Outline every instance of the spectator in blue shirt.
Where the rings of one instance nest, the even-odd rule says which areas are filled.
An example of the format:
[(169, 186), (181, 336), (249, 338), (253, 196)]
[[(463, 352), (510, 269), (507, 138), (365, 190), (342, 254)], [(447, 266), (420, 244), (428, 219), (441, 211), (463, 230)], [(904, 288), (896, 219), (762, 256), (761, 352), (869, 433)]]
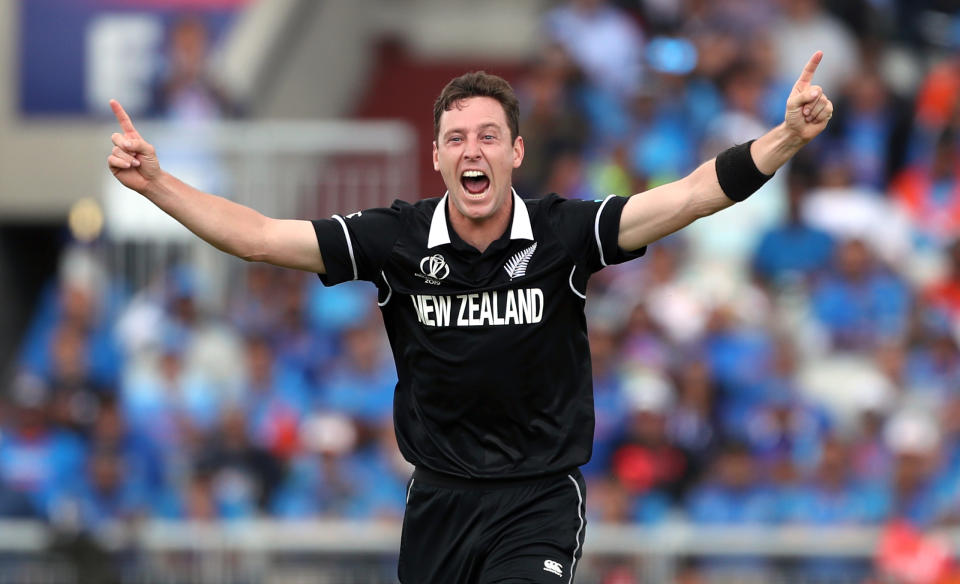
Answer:
[(769, 398), (765, 404), (755, 409), (747, 418), (746, 434), (757, 461), (767, 467), (774, 466), (779, 460), (784, 460), (802, 470), (811, 468), (819, 451), (823, 437), (829, 429), (829, 419), (826, 413), (814, 404), (808, 403), (796, 394), (797, 389), (786, 386), (773, 389)]
[(125, 418), (159, 448), (166, 460), (165, 464), (182, 465), (180, 459), (191, 456), (198, 440), (214, 428), (222, 401), (208, 380), (196, 372), (189, 374), (184, 370), (182, 349), (172, 341), (162, 349), (155, 370), (145, 370), (129, 377), (122, 387), (121, 402)]
[(785, 509), (785, 520), (794, 523), (829, 526), (848, 525), (877, 524), (885, 518), (888, 512), (886, 499), (876, 483), (863, 481), (853, 473), (848, 445), (835, 435), (823, 441), (818, 467), (812, 477), (802, 485), (789, 508)]
[(834, 244), (832, 238), (825, 232), (809, 225), (802, 220), (801, 208), (803, 198), (809, 189), (809, 179), (804, 171), (794, 171), (792, 167), (788, 179), (788, 198), (787, 217), (784, 222), (763, 234), (753, 256), (753, 270), (761, 280), (770, 284), (781, 284), (793, 279), (798, 278), (809, 284), (813, 277), (828, 267), (833, 255)]
[[(763, 526), (777, 522), (779, 501), (776, 492), (765, 483), (758, 474), (757, 467), (746, 445), (738, 442), (728, 442), (721, 449), (716, 460), (716, 471), (703, 483), (692, 491), (686, 501), (685, 508), (689, 519), (696, 525), (727, 526)], [(749, 574), (752, 580), (763, 575), (769, 567), (767, 561), (759, 557), (744, 556), (724, 559), (715, 558), (703, 560), (703, 568), (711, 572), (727, 575), (727, 581), (735, 581)]]
[(678, 402), (671, 412), (668, 424), (671, 438), (686, 454), (690, 468), (688, 477), (695, 482), (707, 469), (719, 445), (721, 435), (715, 407), (715, 388), (708, 365), (704, 360), (691, 359), (678, 374)]
[(56, 376), (54, 351), (57, 334), (66, 326), (83, 338), (83, 373), (91, 386), (101, 388), (115, 386), (122, 361), (119, 347), (113, 334), (114, 312), (120, 304), (121, 294), (112, 284), (103, 269), (91, 255), (79, 249), (67, 250), (61, 263), (59, 279), (50, 285), (41, 297), (38, 309), (26, 335), (21, 349), (20, 364), (28, 371), (49, 380)]
[(112, 388), (101, 387), (95, 379), (90, 363), (92, 349), (89, 338), (77, 325), (65, 320), (54, 331), (50, 341), (51, 367), (46, 380), (50, 391), (52, 422), (62, 428), (71, 430), (80, 435), (86, 434), (94, 422), (97, 411), (97, 401), (106, 395), (112, 393)]
[(360, 489), (356, 489), (356, 509), (358, 514), (364, 517), (374, 519), (389, 519), (398, 520), (402, 518), (406, 503), (407, 487), (414, 467), (405, 460), (399, 450), (392, 420), (388, 418), (381, 421), (378, 427), (374, 430), (375, 435), (357, 454), (357, 461), (366, 467), (371, 477)]
[(362, 491), (374, 484), (380, 477), (375, 476), (375, 469), (366, 463), (358, 453), (358, 431), (352, 421), (342, 414), (314, 414), (304, 422), (301, 433), (304, 448), (296, 458), (291, 461), (288, 475), (274, 497), (271, 506), (273, 513), (282, 519), (300, 519), (322, 517), (333, 517), (366, 518), (370, 510)]
[(590, 460), (581, 470), (586, 477), (597, 477), (607, 473), (610, 467), (610, 459), (614, 446), (621, 439), (628, 416), (628, 402), (623, 390), (623, 377), (621, 373), (618, 334), (610, 323), (597, 322), (589, 327), (590, 348), (594, 390), (595, 427), (593, 452)]
[(878, 266), (871, 251), (861, 239), (851, 239), (841, 243), (836, 251), (833, 268), (812, 293), (812, 308), (817, 318), (826, 328), (835, 349), (846, 350), (871, 350), (883, 339), (895, 338), (906, 332), (912, 292), (900, 278)]
[(702, 340), (702, 348), (717, 386), (720, 391), (717, 406), (720, 419), (724, 432), (739, 439), (746, 439), (745, 431), (747, 416), (765, 401), (770, 376), (773, 352), (773, 342), (767, 329), (741, 322), (728, 307), (719, 307), (713, 311), (709, 320), (707, 333)]
[(939, 407), (960, 385), (960, 349), (957, 345), (949, 318), (943, 311), (934, 308), (919, 300), (913, 312), (913, 319), (911, 343), (906, 355), (904, 366), (904, 378), (911, 391), (924, 400), (932, 407)]
[(297, 445), (297, 429), (312, 400), (312, 395), (301, 372), (283, 366), (278, 362), (273, 348), (266, 337), (257, 335), (247, 336), (245, 359), (247, 374), (240, 391), (238, 408), (242, 410), (249, 426), (248, 430), (252, 443), (284, 459), (293, 455)]
[(832, 121), (829, 133), (849, 161), (853, 183), (881, 193), (903, 164), (910, 139), (911, 107), (893, 93), (880, 71), (874, 66), (868, 66), (857, 73), (844, 87), (837, 109), (838, 114)]
[(230, 517), (245, 517), (268, 511), (268, 505), (283, 479), (283, 468), (280, 460), (268, 451), (250, 441), (248, 434), (248, 421), (244, 412), (232, 407), (223, 413), (216, 435), (204, 445), (204, 449), (198, 456), (198, 462), (211, 477), (213, 498), (221, 514)]
[(136, 482), (127, 471), (124, 454), (111, 448), (95, 448), (89, 455), (86, 472), (73, 478), (51, 495), (47, 510), (48, 518), (54, 523), (78, 521), (80, 529), (95, 531), (117, 521), (131, 521), (148, 514), (150, 497), (143, 484)]
[(544, 32), (551, 41), (563, 47), (590, 81), (588, 88), (591, 94), (603, 101), (603, 107), (589, 108), (598, 117), (591, 120), (594, 126), (614, 128), (614, 124), (603, 124), (604, 120), (610, 118), (603, 112), (617, 112), (640, 88), (643, 69), (643, 34), (627, 14), (615, 7), (607, 0), (571, 0), (553, 9), (545, 15), (543, 23)]
[(716, 460), (716, 472), (703, 483), (692, 491), (686, 501), (686, 508), (689, 518), (697, 524), (710, 525), (768, 525), (777, 521), (777, 497), (764, 483), (758, 473), (756, 464), (745, 444), (737, 442), (731, 442), (724, 445)]
[(10, 418), (5, 420), (5, 431), (0, 442), (0, 480), (12, 491), (29, 499), (38, 513), (45, 514), (52, 494), (83, 473), (86, 451), (81, 441), (74, 434), (51, 425), (50, 420), (48, 388), (35, 378), (21, 376), (14, 382)]
[(260, 263), (251, 263), (243, 267), (242, 284), (230, 288), (227, 312), (230, 322), (244, 332), (268, 330), (275, 326), (279, 319), (278, 313), (280, 308), (274, 299), (279, 287), (277, 280), (285, 272), (271, 265)]
[(317, 404), (321, 408), (350, 416), (361, 426), (361, 430), (377, 426), (382, 419), (391, 419), (394, 390), (397, 382), (396, 369), (392, 361), (385, 337), (374, 318), (368, 319), (343, 331), (343, 351), (323, 380), (324, 386)]
[(942, 440), (937, 421), (925, 413), (914, 411), (901, 411), (890, 419), (884, 431), (887, 446), (894, 454), (893, 472), (884, 486), (888, 503), (889, 519), (903, 520), (920, 529), (925, 529), (934, 525), (949, 511), (950, 503), (955, 497), (954, 485), (940, 480), (936, 472), (938, 464), (938, 452)]
[[(272, 302), (276, 305), (275, 319), (269, 328), (248, 331), (253, 334), (266, 336), (273, 350), (279, 376), (292, 381), (297, 377), (303, 378), (300, 383), (308, 383), (311, 378), (324, 376), (327, 368), (336, 351), (338, 338), (332, 331), (321, 331), (311, 326), (308, 310), (312, 282), (307, 279), (308, 273), (281, 269), (281, 274), (275, 277)], [(327, 308), (336, 309), (341, 308), (333, 306)], [(351, 317), (348, 309), (346, 317)]]
[[(823, 442), (818, 466), (814, 475), (796, 490), (788, 504), (784, 506), (784, 519), (791, 523), (828, 527), (878, 524), (886, 517), (888, 510), (888, 500), (878, 484), (860, 480), (853, 473), (848, 445), (834, 435)], [(804, 576), (812, 581), (854, 581), (862, 578), (867, 567), (861, 561), (840, 559), (814, 558), (803, 562), (799, 569)]]
[(788, 337), (780, 337), (774, 341), (769, 373), (764, 383), (764, 396), (746, 417), (745, 435), (757, 460), (766, 466), (771, 466), (782, 460), (802, 471), (811, 471), (815, 463), (822, 440), (830, 428), (831, 421), (827, 412), (817, 403), (804, 396), (797, 380), (797, 361), (796, 350)]
[(157, 446), (138, 428), (128, 423), (120, 406), (113, 397), (100, 399), (97, 405), (96, 419), (87, 438), (88, 447), (92, 451), (113, 453), (121, 459), (120, 463), (123, 467), (124, 482), (129, 482), (148, 496), (162, 493), (168, 479), (163, 464), (163, 457)]

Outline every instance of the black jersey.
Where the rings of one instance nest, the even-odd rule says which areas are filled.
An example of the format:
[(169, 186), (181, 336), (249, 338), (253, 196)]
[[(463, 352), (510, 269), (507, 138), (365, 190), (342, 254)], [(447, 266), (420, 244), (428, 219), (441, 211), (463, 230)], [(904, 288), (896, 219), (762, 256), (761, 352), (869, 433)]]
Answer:
[(413, 464), (450, 475), (481, 478), (532, 477), (584, 465), (591, 456), (594, 422), (591, 368), (584, 309), (588, 276), (605, 266), (641, 256), (645, 249), (625, 253), (617, 244), (621, 211), (627, 199), (611, 195), (602, 201), (565, 200), (555, 195), (535, 200), (522, 200), (514, 191), (511, 227), (482, 253), (460, 239), (449, 223), (447, 195), (410, 204), (398, 200), (389, 208), (367, 210), (313, 222), (327, 273), (319, 276), (325, 285), (360, 279), (374, 282), (399, 376), (394, 398), (394, 419), (400, 451)]

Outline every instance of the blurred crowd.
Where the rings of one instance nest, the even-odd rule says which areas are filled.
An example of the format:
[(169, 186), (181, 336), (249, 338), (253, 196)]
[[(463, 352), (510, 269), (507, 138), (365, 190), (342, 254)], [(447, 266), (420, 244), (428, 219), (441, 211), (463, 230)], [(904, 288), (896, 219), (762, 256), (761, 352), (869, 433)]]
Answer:
[[(933, 0), (922, 3), (891, 0), (644, 0), (638, 1), (573, 0), (556, 4), (543, 18), (543, 51), (515, 86), (520, 96), (526, 157), (514, 180), (522, 196), (560, 195), (593, 199), (609, 193), (628, 195), (680, 178), (723, 149), (759, 135), (782, 120), (786, 97), (806, 61), (817, 49), (825, 52), (815, 79), (837, 106), (829, 128), (750, 200), (652, 245), (644, 258), (595, 275), (587, 302), (595, 388), (596, 434), (593, 458), (586, 469), (591, 520), (654, 525), (676, 517), (710, 525), (880, 525), (898, 519), (921, 529), (960, 521), (960, 18)], [(87, 247), (65, 253), (58, 279), (41, 299), (5, 401), (0, 429), (0, 517), (38, 517), (90, 527), (122, 518), (231, 519), (266, 515), (286, 519), (321, 517), (400, 518), (410, 466), (399, 457), (392, 429), (391, 402), (396, 375), (371, 286), (323, 287), (315, 276), (250, 264), (241, 269), (225, 303), (204, 302), (204, 275), (186, 265), (172, 266), (152, 287), (128, 292)], [(833, 562), (815, 562), (811, 570), (838, 568)]]

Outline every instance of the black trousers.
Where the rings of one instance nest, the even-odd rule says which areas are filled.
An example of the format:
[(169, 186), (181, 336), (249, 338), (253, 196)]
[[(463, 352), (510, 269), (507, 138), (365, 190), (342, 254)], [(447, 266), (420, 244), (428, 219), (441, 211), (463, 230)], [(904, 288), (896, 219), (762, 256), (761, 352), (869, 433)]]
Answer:
[(586, 527), (585, 504), (586, 492), (583, 478), (578, 470), (526, 480), (471, 480), (448, 476), (418, 468), (408, 484), (407, 502), (402, 531), (398, 572), (401, 584), (485, 584), (502, 583), (570, 584), (573, 580), (577, 563), (581, 556)]

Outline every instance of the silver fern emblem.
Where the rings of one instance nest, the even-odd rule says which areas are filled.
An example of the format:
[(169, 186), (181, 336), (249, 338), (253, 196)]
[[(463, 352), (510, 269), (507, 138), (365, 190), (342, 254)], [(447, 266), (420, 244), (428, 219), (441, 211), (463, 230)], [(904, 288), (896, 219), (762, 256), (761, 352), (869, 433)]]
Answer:
[(528, 263), (534, 252), (537, 246), (537, 241), (531, 246), (517, 253), (506, 262), (504, 268), (511, 280), (525, 275)]

